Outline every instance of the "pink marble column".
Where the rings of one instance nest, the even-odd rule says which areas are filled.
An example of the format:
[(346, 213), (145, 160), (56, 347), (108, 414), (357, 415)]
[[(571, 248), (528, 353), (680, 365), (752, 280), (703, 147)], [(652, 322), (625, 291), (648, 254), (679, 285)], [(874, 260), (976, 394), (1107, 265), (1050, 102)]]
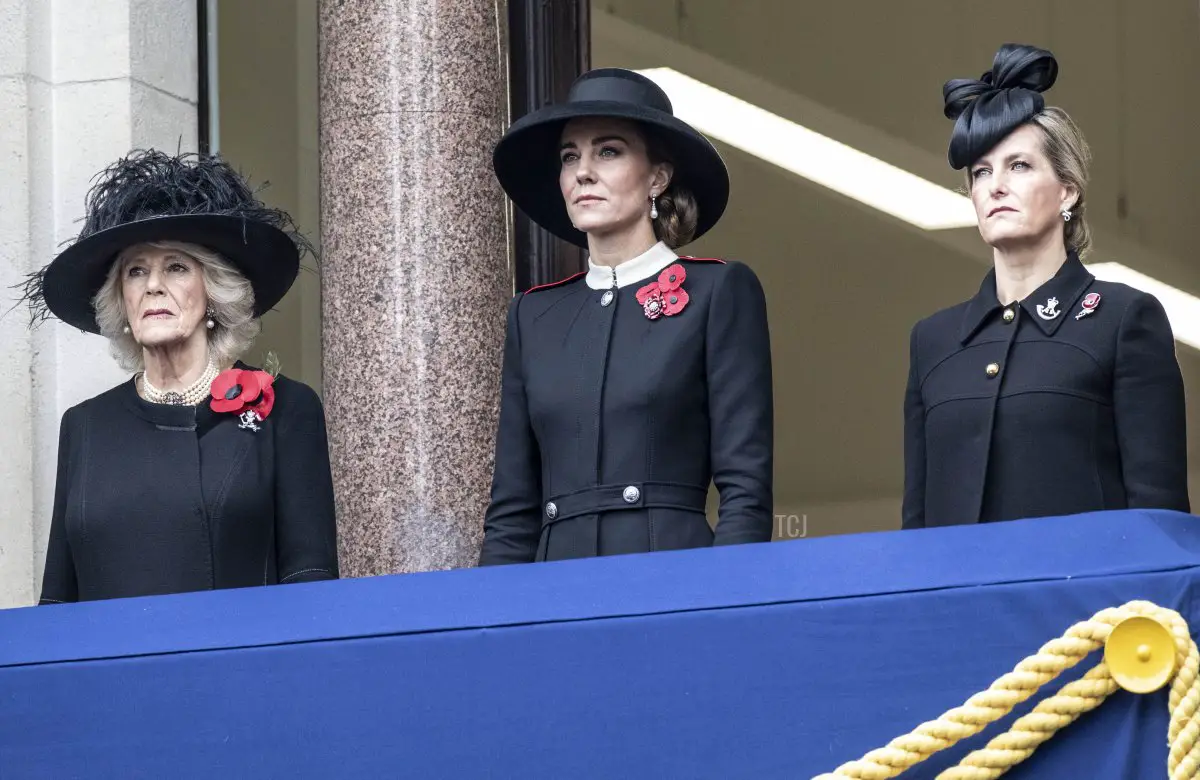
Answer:
[(512, 296), (504, 197), (491, 172), (491, 149), (505, 126), (506, 79), (500, 38), (505, 5), (494, 0), (321, 0), (319, 10), (322, 275), (324, 393), (339, 519), (340, 553), (344, 576), (353, 577), (471, 566), (476, 562), (490, 486), (506, 304)]

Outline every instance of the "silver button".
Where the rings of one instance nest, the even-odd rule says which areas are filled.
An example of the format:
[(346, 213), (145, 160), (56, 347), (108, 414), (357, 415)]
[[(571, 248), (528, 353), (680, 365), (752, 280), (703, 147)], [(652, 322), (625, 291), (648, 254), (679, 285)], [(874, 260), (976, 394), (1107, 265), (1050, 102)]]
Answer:
[(606, 306), (610, 305), (614, 297), (613, 291), (609, 290), (603, 294), (600, 302), (602, 306)]
[(1015, 313), (1013, 309), (1009, 308), (1003, 312), (1003, 321), (1006, 323), (1011, 323), (1015, 318)]
[(625, 488), (623, 492), (623, 499), (628, 503), (634, 503), (638, 501), (640, 497), (640, 492), (638, 488), (632, 485)]
[(547, 517), (550, 519), (554, 519), (557, 516), (558, 510), (554, 502), (548, 502), (545, 509)]

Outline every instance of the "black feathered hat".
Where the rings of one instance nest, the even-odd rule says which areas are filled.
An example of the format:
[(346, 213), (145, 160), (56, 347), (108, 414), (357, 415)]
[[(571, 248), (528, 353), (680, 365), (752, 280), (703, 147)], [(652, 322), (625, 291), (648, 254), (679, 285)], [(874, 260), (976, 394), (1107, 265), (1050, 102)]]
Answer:
[(104, 282), (113, 262), (123, 250), (140, 242), (177, 241), (199, 245), (218, 253), (247, 277), (255, 294), (254, 316), (260, 316), (280, 302), (296, 279), (302, 254), (314, 252), (310, 243), (302, 236), (287, 213), (267, 207), (257, 199), (243, 178), (218, 156), (195, 154), (170, 155), (153, 150), (133, 152), (99, 174), (85, 200), (85, 220), (79, 235), (48, 265), (27, 277), (22, 298), (29, 305), (34, 323), (52, 316), (87, 332), (100, 333), (92, 301)]
[(546, 230), (577, 245), (587, 248), (587, 236), (572, 225), (558, 183), (560, 166), (559, 141), (563, 126), (571, 119), (581, 117), (610, 117), (635, 121), (648, 127), (667, 147), (675, 162), (672, 183), (689, 190), (697, 200), (698, 218), (694, 238), (698, 238), (716, 225), (727, 205), (730, 185), (726, 166), (712, 143), (702, 134), (675, 116), (670, 99), (658, 84), (637, 72), (618, 68), (601, 68), (584, 73), (574, 82), (565, 101), (527, 114), (512, 125), (494, 149), (493, 166), (500, 184), (519, 209)]
[(1023, 44), (1006, 44), (996, 53), (992, 68), (979, 79), (956, 79), (946, 82), (943, 88), (945, 117), (955, 121), (948, 152), (950, 166), (957, 170), (971, 165), (1015, 129), (1042, 111), (1046, 105), (1042, 93), (1052, 87), (1058, 76), (1058, 64), (1053, 54), (1047, 50)]

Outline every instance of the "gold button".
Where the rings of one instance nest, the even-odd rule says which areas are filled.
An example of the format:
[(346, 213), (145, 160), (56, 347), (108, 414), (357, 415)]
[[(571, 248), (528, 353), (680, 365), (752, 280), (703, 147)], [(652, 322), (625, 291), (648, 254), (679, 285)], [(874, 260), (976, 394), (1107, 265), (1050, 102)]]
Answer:
[(1000, 370), (1000, 367), (998, 363), (990, 363), (986, 368), (986, 373), (988, 377), (993, 377), (997, 376)]
[(1003, 317), (1004, 322), (1009, 323), (1013, 321), (1015, 317), (1015, 313), (1013, 309), (1009, 308), (1004, 310)]

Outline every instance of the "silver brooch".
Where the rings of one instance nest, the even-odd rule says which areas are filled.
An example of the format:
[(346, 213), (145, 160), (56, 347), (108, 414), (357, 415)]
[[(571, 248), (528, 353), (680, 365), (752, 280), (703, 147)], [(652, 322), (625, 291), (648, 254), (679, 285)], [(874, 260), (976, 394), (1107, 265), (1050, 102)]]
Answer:
[(1052, 320), (1058, 317), (1061, 312), (1057, 307), (1059, 302), (1056, 297), (1050, 297), (1045, 306), (1038, 304), (1036, 309), (1039, 316), (1046, 320)]
[(258, 423), (262, 420), (254, 410), (246, 410), (239, 415), (240, 422), (238, 428), (256, 432), (260, 430)]

